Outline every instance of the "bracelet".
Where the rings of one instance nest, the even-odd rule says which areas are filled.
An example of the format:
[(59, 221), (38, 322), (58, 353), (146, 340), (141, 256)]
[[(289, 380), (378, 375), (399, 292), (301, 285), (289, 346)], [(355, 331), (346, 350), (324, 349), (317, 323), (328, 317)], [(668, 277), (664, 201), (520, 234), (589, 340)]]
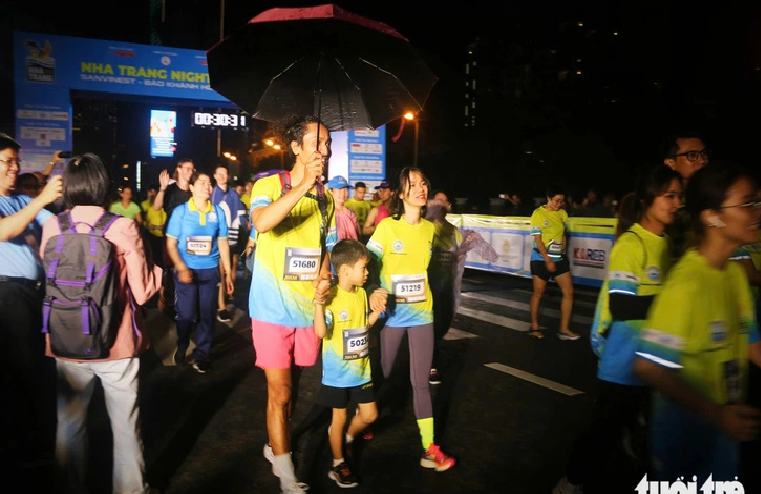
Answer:
[(159, 188), (159, 192), (165, 192), (165, 189)]
[(47, 164), (50, 165), (55, 165), (56, 162), (55, 161), (51, 161)]

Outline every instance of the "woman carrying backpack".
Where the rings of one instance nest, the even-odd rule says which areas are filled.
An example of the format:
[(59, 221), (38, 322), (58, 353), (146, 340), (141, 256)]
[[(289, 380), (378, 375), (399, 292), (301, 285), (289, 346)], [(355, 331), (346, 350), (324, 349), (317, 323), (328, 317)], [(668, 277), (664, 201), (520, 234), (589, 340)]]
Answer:
[[(55, 269), (48, 269), (56, 257), (57, 250), (65, 251), (67, 243), (79, 233), (89, 234), (104, 216), (102, 235), (110, 244), (111, 270), (94, 274), (93, 287), (99, 278), (111, 276), (114, 282), (107, 291), (116, 290), (112, 297), (119, 309), (109, 310), (99, 306), (97, 314), (110, 313), (117, 317), (115, 337), (96, 359), (58, 356), (61, 336), (55, 333), (56, 324), (68, 316), (57, 313), (55, 307), (45, 310), (45, 326), (48, 330), (46, 355), (56, 358), (57, 373), (58, 417), (56, 440), (56, 466), (59, 479), (56, 483), (69, 492), (83, 492), (87, 491), (88, 439), (86, 431), (87, 410), (98, 377), (102, 384), (113, 434), (113, 492), (147, 492), (137, 393), (140, 364), (139, 355), (149, 342), (144, 337), (145, 325), (139, 307), (160, 289), (162, 271), (148, 260), (138, 225), (135, 221), (109, 213), (103, 208), (109, 191), (109, 176), (100, 158), (90, 153), (73, 158), (67, 165), (63, 177), (63, 198), (66, 209), (56, 221), (47, 221), (43, 226), (40, 251), (48, 277), (65, 276), (68, 259), (63, 258), (54, 263)], [(76, 309), (82, 316), (82, 325), (89, 324), (93, 333), (103, 329), (90, 317), (85, 317), (85, 311)], [(59, 284), (76, 290), (76, 280)], [(89, 252), (99, 260), (100, 245)], [(68, 223), (68, 228), (62, 228), (59, 222)], [(46, 300), (51, 308), (54, 301)], [(64, 305), (72, 301), (60, 301)]]

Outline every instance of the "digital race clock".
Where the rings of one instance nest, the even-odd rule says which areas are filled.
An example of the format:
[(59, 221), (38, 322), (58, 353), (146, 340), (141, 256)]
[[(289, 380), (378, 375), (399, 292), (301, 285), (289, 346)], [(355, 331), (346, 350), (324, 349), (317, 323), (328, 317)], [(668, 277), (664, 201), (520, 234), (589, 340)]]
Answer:
[(234, 128), (247, 128), (247, 116), (245, 115), (232, 112), (204, 112), (196, 111), (192, 113), (193, 119), (193, 126), (223, 127)]

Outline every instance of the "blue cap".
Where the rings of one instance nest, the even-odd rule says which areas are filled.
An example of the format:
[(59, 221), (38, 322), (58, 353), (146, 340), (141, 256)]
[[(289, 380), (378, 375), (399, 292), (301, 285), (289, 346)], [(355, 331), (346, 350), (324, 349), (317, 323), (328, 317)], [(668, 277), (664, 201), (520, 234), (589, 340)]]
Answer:
[(391, 189), (390, 183), (388, 181), (384, 180), (379, 185), (375, 187), (376, 190), (381, 189)]
[(331, 188), (339, 189), (342, 188), (348, 188), (353, 189), (354, 187), (350, 185), (345, 177), (341, 175), (337, 175), (327, 182), (326, 187), (330, 189)]

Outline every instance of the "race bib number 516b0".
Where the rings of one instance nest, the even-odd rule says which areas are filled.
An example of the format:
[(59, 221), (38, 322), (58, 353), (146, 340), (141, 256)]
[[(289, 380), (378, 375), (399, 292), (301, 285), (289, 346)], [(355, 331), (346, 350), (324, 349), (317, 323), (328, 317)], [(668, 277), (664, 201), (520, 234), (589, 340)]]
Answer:
[(310, 281), (316, 279), (319, 271), (321, 252), (321, 248), (294, 248), (286, 247), (284, 273), (283, 279), (286, 281)]
[(424, 273), (419, 274), (403, 274), (391, 275), (392, 291), (395, 297), (397, 303), (403, 304), (412, 303), (416, 303), (425, 301), (427, 297), (426, 288), (426, 278)]

